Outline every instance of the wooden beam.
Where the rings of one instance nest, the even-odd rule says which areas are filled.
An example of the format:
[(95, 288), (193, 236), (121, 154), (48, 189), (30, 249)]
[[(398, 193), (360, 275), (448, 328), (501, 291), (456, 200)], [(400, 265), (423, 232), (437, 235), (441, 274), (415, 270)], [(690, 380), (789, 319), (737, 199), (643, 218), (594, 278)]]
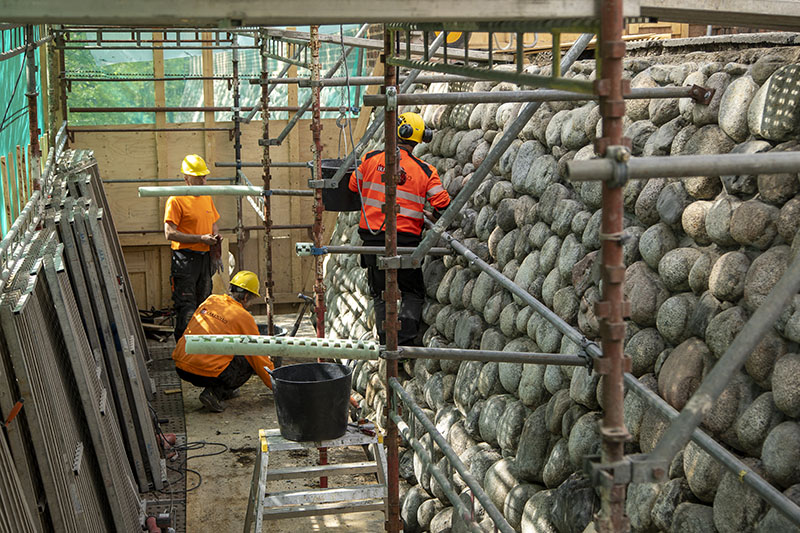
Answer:
[(16, 147), (16, 185), (18, 201), (18, 208), (20, 213), (26, 204), (26, 182), (27, 180), (25, 170), (25, 166), (22, 149), (18, 144)]
[[(158, 179), (169, 179), (169, 158), (168, 137), (165, 132), (155, 132), (157, 175)], [(163, 78), (165, 74), (164, 61), (164, 54), (163, 50), (153, 50), (153, 70), (155, 78)], [(165, 85), (165, 81), (154, 81), (154, 102), (156, 106), (166, 106)], [(166, 128), (166, 112), (155, 112), (155, 128)], [(154, 200), (158, 208), (159, 219), (163, 220), (163, 216), (166, 203), (166, 198), (159, 197)], [(154, 40), (160, 40), (164, 38), (163, 32), (156, 32), (152, 34)], [(142, 201), (142, 199), (137, 199), (137, 201)]]
[[(210, 77), (214, 75), (213, 50), (202, 50), (202, 76), (206, 77)], [(213, 132), (203, 132), (205, 149), (204, 156), (208, 165), (213, 166), (211, 159), (215, 153), (215, 142)], [(203, 98), (204, 106), (214, 106), (214, 81), (207, 79), (203, 81)], [(207, 111), (203, 113), (205, 127), (212, 127), (215, 123), (215, 113)], [(212, 40), (212, 33), (202, 33), (202, 39), (207, 40)]]
[[(401, 2), (394, 0), (338, 0), (334, 3), (327, 0), (263, 0), (257, 3), (246, 0), (174, 0), (167, 2), (160, 0), (140, 0), (135, 2), (117, 0), (0, 0), (0, 9), (3, 21), (19, 23), (105, 24), (110, 25), (205, 26), (226, 27), (248, 25), (296, 26), (314, 24), (409, 22), (536, 20), (548, 20), (568, 17), (572, 18), (599, 17), (600, 3), (595, 0), (453, 0), (448, 1), (408, 0)], [(625, 16), (639, 16), (639, 0), (625, 0)]]

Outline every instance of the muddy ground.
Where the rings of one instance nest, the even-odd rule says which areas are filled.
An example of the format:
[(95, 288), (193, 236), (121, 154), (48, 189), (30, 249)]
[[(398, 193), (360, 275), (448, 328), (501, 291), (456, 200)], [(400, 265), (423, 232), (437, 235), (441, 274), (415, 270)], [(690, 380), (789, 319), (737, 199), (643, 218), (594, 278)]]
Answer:
[[(208, 444), (202, 448), (189, 452), (188, 468), (197, 471), (202, 477), (202, 483), (195, 490), (199, 477), (190, 471), (187, 476), (186, 533), (234, 531), (242, 531), (258, 444), (258, 429), (278, 428), (272, 392), (255, 375), (241, 389), (241, 396), (228, 401), (226, 412), (212, 413), (205, 409), (198, 399), (201, 389), (184, 382), (182, 386), (188, 442), (221, 443), (228, 449), (217, 455), (201, 457), (195, 456), (221, 451), (222, 447)], [(384, 529), (383, 513), (378, 512), (288, 519), (265, 523), (263, 531), (300, 533), (318, 531), (378, 532)], [(275, 452), (269, 456), (269, 466), (284, 467), (317, 464), (317, 451)], [(342, 462), (365, 461), (365, 454), (360, 447), (329, 450), (329, 462)], [(267, 491), (275, 492), (319, 486), (319, 479), (271, 481)], [(329, 487), (358, 485), (374, 482), (374, 476), (342, 476), (329, 479)], [(311, 325), (306, 318), (298, 336), (315, 336)], [(289, 328), (294, 321), (294, 315), (280, 316), (276, 324)]]

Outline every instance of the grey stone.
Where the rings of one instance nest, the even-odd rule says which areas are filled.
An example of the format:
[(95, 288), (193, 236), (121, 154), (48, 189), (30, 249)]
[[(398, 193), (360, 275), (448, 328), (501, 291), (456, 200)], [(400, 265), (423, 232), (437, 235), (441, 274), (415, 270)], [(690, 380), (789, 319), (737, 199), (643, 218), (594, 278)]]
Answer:
[(743, 76), (730, 83), (721, 97), (719, 107), (719, 124), (722, 130), (738, 143), (743, 141), (748, 137), (747, 111), (754, 96), (759, 87), (750, 76)]
[(563, 389), (568, 388), (569, 384), (569, 380), (561, 370), (559, 366), (549, 364), (545, 370), (544, 381), (545, 388), (551, 395)]
[(517, 449), (522, 429), (525, 421), (530, 412), (520, 400), (508, 403), (505, 410), (497, 423), (497, 436), (498, 444), (504, 454), (515, 455)]
[[(658, 311), (656, 323), (658, 330), (669, 343), (675, 345), (679, 344), (687, 339), (691, 335), (690, 326), (691, 321), (697, 301), (697, 297), (690, 293), (682, 293), (671, 297), (664, 302)], [(647, 371), (653, 371), (652, 365)]]
[(641, 532), (652, 532), (657, 530), (654, 526), (651, 514), (652, 509), (661, 491), (661, 485), (654, 483), (633, 483), (628, 486), (626, 506), (626, 513), (629, 518), (632, 531)]
[[(773, 533), (777, 531), (788, 533), (800, 533), (800, 528), (792, 522), (779, 511), (774, 508), (770, 508), (767, 512), (756, 528), (756, 533)], [(784, 495), (796, 504), (800, 504), (800, 485), (793, 485), (784, 491)]]
[(549, 224), (553, 223), (555, 216), (555, 210), (560, 200), (571, 197), (570, 191), (563, 185), (559, 183), (550, 183), (547, 187), (541, 197), (539, 204), (539, 215), (542, 220)]
[(657, 178), (648, 180), (638, 197), (635, 206), (635, 212), (636, 216), (643, 224), (652, 225), (659, 221), (659, 214), (656, 207), (660, 193), (667, 183), (665, 179), (661, 178)]
[(504, 392), (499, 380), (499, 376), (498, 363), (494, 362), (488, 362), (482, 367), (478, 380), (478, 390), (483, 398), (487, 398), (490, 396)]
[(519, 484), (516, 474), (516, 470), (513, 459), (505, 458), (493, 464), (487, 471), (483, 480), (483, 486), (487, 494), (498, 509), (502, 509), (508, 495), (514, 487)]
[(569, 435), (568, 444), (568, 449), (569, 455), (573, 468), (580, 469), (582, 465), (583, 457), (590, 455), (594, 455), (599, 454), (601, 443), (598, 423), (602, 415), (598, 412), (589, 412), (580, 417), (575, 423)]
[[(448, 443), (451, 445), (457, 455), (460, 455), (469, 448), (477, 443), (465, 428), (465, 420), (457, 420), (450, 428), (447, 438)], [(473, 406), (473, 411), (470, 412), (476, 411), (476, 407), (480, 407), (477, 411), (478, 416), (476, 417), (478, 421), (480, 412), (485, 401), (481, 400)]]
[(523, 513), (526, 503), (535, 494), (544, 489), (541, 485), (526, 483), (519, 483), (510, 490), (502, 506), (498, 506), (498, 509), (502, 509), (503, 514), (509, 524), (516, 530), (520, 530)]
[(569, 324), (576, 324), (580, 304), (580, 300), (573, 287), (564, 287), (556, 292), (553, 298), (553, 309), (559, 317)]
[(546, 149), (540, 142), (533, 140), (529, 140), (521, 144), (517, 152), (517, 156), (511, 170), (511, 182), (515, 191), (519, 193), (529, 192), (525, 187), (525, 181), (532, 166), (534, 161), (538, 158), (546, 154)]
[(726, 73), (720, 71), (710, 75), (706, 81), (704, 86), (708, 88), (715, 89), (716, 91), (710, 103), (706, 105), (702, 104), (695, 104), (692, 110), (692, 114), (693, 122), (699, 126), (717, 123), (720, 111), (721, 102), (726, 89), (730, 83), (731, 77)]
[(661, 191), (656, 204), (656, 208), (661, 219), (665, 223), (671, 225), (680, 221), (684, 210), (692, 201), (692, 199), (681, 181), (678, 181), (667, 184)]
[(680, 112), (678, 99), (654, 99), (650, 101), (648, 111), (650, 119), (656, 126), (660, 126), (679, 116)]
[(563, 389), (556, 392), (548, 402), (545, 415), (546, 419), (547, 428), (553, 435), (562, 436), (562, 425), (563, 417), (572, 404), (570, 399), (568, 390)]
[(669, 531), (672, 524), (675, 510), (682, 502), (693, 501), (693, 495), (685, 478), (678, 478), (669, 480), (661, 486), (661, 490), (654, 503), (651, 512), (651, 517), (653, 525), (662, 531)]
[(676, 409), (680, 411), (697, 388), (705, 375), (712, 365), (711, 353), (703, 341), (696, 338), (691, 338), (682, 343), (673, 350), (667, 358), (658, 375), (658, 390), (661, 397)]
[(427, 531), (431, 527), (431, 523), (435, 515), (444, 509), (444, 504), (437, 499), (430, 499), (423, 502), (419, 507), (417, 513), (417, 522), (419, 526), (423, 531)]
[(584, 367), (577, 367), (573, 372), (570, 384), (570, 398), (574, 401), (590, 409), (595, 409), (599, 407), (596, 398), (596, 391), (599, 380), (599, 375), (595, 374), (590, 374), (588, 370)]
[(463, 424), (464, 429), (468, 435), (476, 441), (481, 440), (479, 426), (480, 414), (486, 402), (483, 398), (474, 403), (472, 407), (464, 419)]
[(631, 139), (632, 147), (632, 155), (637, 156), (641, 155), (650, 136), (658, 129), (656, 125), (649, 120), (638, 120), (627, 127), (624, 133), (625, 136)]
[(501, 200), (507, 198), (513, 198), (514, 192), (511, 182), (504, 180), (499, 180), (494, 183), (490, 192), (490, 203), (493, 207), (497, 208)]
[(680, 155), (684, 152), (689, 141), (695, 134), (698, 129), (695, 125), (690, 123), (685, 126), (677, 133), (673, 139), (669, 155)]
[(735, 427), (737, 438), (744, 451), (753, 456), (757, 457), (761, 456), (763, 443), (770, 431), (776, 426), (783, 421), (783, 415), (774, 405), (772, 392), (765, 392), (756, 398), (738, 418)]
[[(647, 119), (649, 115), (649, 111), (650, 99), (641, 99), (639, 100), (631, 100), (626, 102), (625, 111), (627, 116), (633, 121)], [(659, 85), (651, 76), (648, 69), (637, 74), (631, 81), (631, 88), (654, 88)]]
[(549, 488), (553, 488), (558, 486), (567, 479), (573, 470), (569, 455), (568, 440), (562, 437), (553, 447), (549, 455), (543, 471), (543, 478), (545, 485)]
[(696, 260), (703, 254), (695, 248), (685, 248), (677, 248), (666, 253), (659, 262), (658, 271), (661, 278), (667, 288), (673, 291), (683, 291), (690, 289), (688, 281), (689, 273)]
[(512, 302), (511, 296), (504, 290), (501, 292), (497, 292), (488, 299), (483, 310), (483, 315), (486, 322), (491, 325), (499, 324), (498, 323), (502, 310)]
[(494, 446), (498, 446), (497, 437), (498, 421), (505, 410), (508, 403), (514, 400), (513, 396), (505, 394), (498, 394), (487, 399), (481, 411), (479, 421), (479, 429), (482, 440)]
[(694, 293), (699, 294), (708, 290), (709, 280), (713, 266), (719, 258), (718, 254), (714, 248), (704, 249), (702, 254), (695, 261), (690, 270), (688, 280), (689, 286)]
[(711, 319), (706, 330), (706, 342), (712, 353), (718, 358), (722, 356), (746, 322), (748, 317), (746, 312), (742, 307), (734, 306), (721, 312)]
[(577, 474), (573, 474), (561, 485), (555, 491), (551, 514), (552, 520), (557, 530), (567, 533), (583, 533), (593, 518), (594, 510), (600, 504), (590, 481)]
[(544, 385), (544, 381), (545, 365), (523, 365), (523, 368), (518, 389), (518, 396), (524, 405), (530, 408), (534, 409), (547, 401), (548, 393)]
[(707, 245), (712, 242), (707, 232), (705, 223), (708, 212), (713, 204), (708, 201), (695, 201), (688, 205), (682, 213), (681, 222), (684, 232), (698, 244), (703, 245)]
[(602, 214), (601, 210), (597, 210), (592, 215), (584, 230), (581, 239), (582, 243), (587, 250), (595, 250), (600, 248), (600, 231), (602, 218)]
[(503, 231), (508, 232), (516, 228), (515, 212), (515, 208), (517, 200), (513, 198), (504, 198), (499, 202), (497, 209), (497, 224)]
[(772, 376), (772, 388), (775, 404), (778, 409), (791, 418), (800, 418), (800, 355), (793, 353), (779, 358), (776, 362)]
[(602, 204), (602, 183), (598, 181), (590, 181), (588, 182), (584, 182), (580, 187), (580, 195), (581, 199), (589, 209), (599, 209)]
[[(797, 173), (780, 173), (778, 174), (758, 174), (757, 183), (760, 198), (765, 201), (774, 205), (780, 206), (800, 191), (800, 185), (797, 178)], [(790, 141), (777, 146), (770, 152), (777, 152), (798, 151), (798, 141)]]
[(575, 200), (569, 199), (562, 199), (557, 205), (554, 215), (554, 220), (552, 224), (552, 229), (559, 237), (564, 238), (570, 233), (572, 221), (574, 217), (583, 207), (581, 203)]
[(520, 480), (538, 483), (543, 483), (542, 474), (551, 446), (555, 441), (555, 437), (547, 431), (546, 422), (546, 406), (542, 405), (527, 417), (521, 433), (516, 456), (517, 472)]
[(767, 53), (759, 56), (755, 63), (751, 67), (750, 73), (755, 82), (760, 86), (774, 73), (776, 69), (786, 64), (786, 59), (780, 55)]
[(773, 428), (768, 435), (763, 444), (761, 459), (769, 479), (783, 489), (800, 482), (800, 425), (792, 421), (786, 421)]
[(555, 495), (554, 489), (536, 491), (525, 505), (520, 524), (522, 533), (559, 533), (552, 521), (552, 511)]
[(565, 110), (561, 110), (556, 113), (552, 117), (548, 123), (545, 132), (545, 138), (547, 146), (552, 149), (555, 146), (561, 146), (561, 133), (564, 123), (568, 116), (569, 111)]
[(714, 264), (711, 270), (708, 282), (709, 289), (716, 298), (727, 301), (735, 302), (743, 295), (744, 291), (746, 275), (750, 266), (750, 259), (742, 252), (734, 251), (722, 255)]
[(643, 261), (632, 264), (626, 271), (625, 288), (625, 295), (631, 303), (631, 319), (641, 326), (655, 326), (658, 307), (669, 297), (669, 292), (657, 274), (648, 268)]
[(416, 485), (407, 492), (403, 501), (400, 514), (404, 527), (404, 531), (408, 531), (414, 533), (420, 533), (424, 530), (418, 525), (417, 514), (419, 508), (423, 502), (429, 499), (429, 496), (420, 485)]
[(689, 330), (692, 335), (699, 337), (703, 337), (710, 321), (715, 316), (722, 310), (722, 303), (718, 300), (707, 290), (700, 297), (696, 304), (689, 323)]
[(646, 328), (635, 333), (625, 347), (624, 353), (632, 359), (632, 375), (638, 377), (653, 371), (655, 361), (659, 354), (665, 349), (666, 345), (663, 338), (655, 328)]
[(745, 363), (745, 369), (758, 385), (765, 389), (771, 389), (772, 385), (772, 379), (775, 362), (782, 357), (788, 352), (788, 345), (787, 341), (776, 333), (774, 329), (770, 329), (751, 353)]
[(480, 397), (480, 393), (478, 389), (478, 382), (483, 363), (475, 361), (465, 361), (460, 365), (456, 379), (454, 390), (454, 403), (463, 416), (467, 416), (471, 408)]
[(777, 227), (779, 235), (786, 241), (791, 243), (800, 228), (800, 197), (796, 197), (789, 200), (781, 207), (777, 222)]
[(675, 510), (673, 517), (673, 522), (670, 531), (672, 533), (716, 533), (713, 518), (713, 509), (709, 506), (686, 502), (679, 505)]
[(639, 252), (644, 260), (651, 269), (658, 269), (658, 263), (665, 254), (677, 246), (677, 240), (669, 226), (662, 221), (646, 229), (639, 240)]
[[(681, 154), (686, 155), (718, 154), (730, 152), (736, 143), (721, 129), (715, 125), (708, 125), (699, 128), (686, 143)], [(701, 176), (684, 180), (687, 192), (694, 198), (707, 200), (712, 199), (719, 193), (722, 187), (720, 179), (715, 176)]]
[(490, 297), (495, 294), (495, 282), (487, 273), (483, 272), (477, 276), (477, 278), (471, 294), (471, 305), (473, 309), (480, 311), (484, 309)]
[(736, 437), (735, 420), (744, 413), (748, 405), (753, 402), (758, 393), (758, 388), (749, 376), (742, 372), (736, 372), (729, 383), (716, 400), (705, 416), (703, 422), (704, 427), (712, 434), (716, 435), (724, 442), (737, 449), (743, 448)]
[(588, 104), (574, 109), (568, 112), (564, 121), (561, 127), (561, 145), (571, 150), (577, 150), (584, 146), (589, 140), (586, 132), (585, 125), (588, 116), (594, 107), (594, 104)]
[(557, 268), (553, 268), (546, 277), (541, 288), (541, 299), (548, 307), (553, 308), (553, 300), (555, 293), (565, 285), (565, 283)]
[[(694, 85), (705, 86), (707, 79), (707, 75), (702, 72), (699, 68), (695, 68), (687, 73), (682, 84), (684, 87)], [(690, 119), (692, 119), (692, 111), (696, 104), (692, 99), (680, 99), (679, 104), (679, 112)]]
[(692, 491), (699, 500), (705, 502), (713, 502), (720, 481), (724, 472), (722, 465), (709, 455), (693, 442), (689, 442), (684, 451), (684, 471), (687, 477), (687, 481)]
[(659, 156), (670, 155), (672, 143), (677, 134), (687, 125), (686, 120), (682, 117), (676, 117), (661, 125), (647, 140), (642, 151), (642, 155), (647, 156)]
[(733, 214), (742, 203), (737, 197), (722, 194), (712, 204), (708, 211), (705, 224), (707, 233), (712, 241), (721, 246), (732, 246), (736, 244), (736, 241), (731, 234), (731, 222)]
[(455, 157), (459, 164), (463, 165), (471, 161), (473, 153), (477, 147), (483, 140), (483, 132), (479, 130), (471, 130), (462, 135), (456, 148)]
[[(635, 392), (629, 390), (626, 392), (623, 403), (623, 413), (625, 425), (634, 440), (638, 441), (640, 436), (640, 431), (644, 416), (650, 406), (644, 398)], [(655, 378), (652, 374), (646, 374), (639, 378), (643, 385), (657, 393), (657, 382)]]
[(454, 511), (454, 507), (446, 507), (435, 515), (431, 521), (430, 526), (430, 533), (451, 533)]

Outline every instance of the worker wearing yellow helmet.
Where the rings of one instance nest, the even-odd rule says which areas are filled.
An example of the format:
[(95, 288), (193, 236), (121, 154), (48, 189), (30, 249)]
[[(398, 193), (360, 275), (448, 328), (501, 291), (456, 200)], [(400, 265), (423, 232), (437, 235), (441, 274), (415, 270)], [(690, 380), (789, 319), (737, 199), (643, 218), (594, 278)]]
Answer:
[[(220, 250), (221, 237), (218, 232), (217, 222), (220, 216), (210, 196), (172, 196), (167, 199), (164, 218), (164, 231), (166, 239), (171, 242), (172, 251), (171, 270), (171, 284), (176, 318), (174, 334), (176, 341), (180, 339), (195, 309), (211, 294), (213, 273), (221, 269)], [(210, 173), (205, 161), (199, 155), (192, 154), (186, 156), (182, 162), (181, 168), (186, 185), (201, 186), (206, 184), (206, 176)]]
[[(271, 388), (270, 376), (264, 368), (274, 369), (271, 359), (266, 356), (216, 355), (187, 354), (185, 350), (186, 336), (180, 338), (172, 354), (176, 367), (176, 371), (180, 378), (199, 387), (205, 387), (199, 397), (200, 402), (212, 412), (221, 412), (226, 408), (225, 400), (238, 396), (238, 390), (253, 374), (257, 374), (266, 385)], [(259, 335), (259, 330), (253, 317), (246, 309), (259, 299), (259, 281), (255, 273), (243, 270), (232, 277), (228, 295), (211, 295), (199, 306), (186, 327), (185, 335), (223, 335), (234, 334)]]
[[(435, 167), (413, 155), (413, 150), (418, 143), (426, 143), (432, 141), (433, 131), (425, 126), (423, 118), (418, 113), (409, 112), (399, 115), (397, 123), (397, 141), (399, 152), (397, 190), (397, 242), (399, 246), (416, 246), (420, 243), (427, 203), (430, 207), (429, 216), (436, 218), (449, 205), (450, 197), (442, 185)], [(350, 177), (349, 188), (360, 195), (362, 202), (362, 211), (358, 231), (364, 245), (384, 247), (385, 243), (383, 206), (385, 202), (383, 176), (385, 169), (385, 151), (378, 150), (365, 154), (358, 168)], [(398, 278), (402, 301), (399, 313), (400, 320), (399, 345), (420, 345), (419, 330), (425, 291), (422, 269), (399, 269)], [(385, 344), (385, 332), (383, 326), (385, 314), (385, 303), (381, 297), (385, 286), (385, 271), (378, 268), (376, 255), (361, 255), (361, 265), (367, 269), (368, 283), (375, 307), (375, 316), (379, 341)]]

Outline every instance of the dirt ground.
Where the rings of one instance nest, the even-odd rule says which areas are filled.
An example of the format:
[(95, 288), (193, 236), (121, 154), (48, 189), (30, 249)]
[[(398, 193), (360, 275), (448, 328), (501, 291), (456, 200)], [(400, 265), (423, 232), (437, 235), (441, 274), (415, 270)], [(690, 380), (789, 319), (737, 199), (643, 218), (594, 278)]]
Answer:
[[(202, 482), (198, 488), (191, 490), (197, 483), (198, 476), (189, 471), (187, 479), (186, 533), (218, 531), (242, 531), (257, 450), (259, 429), (278, 428), (272, 392), (255, 375), (241, 389), (241, 396), (227, 401), (227, 409), (222, 413), (212, 413), (204, 408), (198, 398), (201, 389), (183, 381), (182, 386), (188, 442), (222, 443), (228, 450), (218, 455), (191, 458), (200, 454), (213, 453), (223, 448), (210, 445), (189, 453), (188, 467), (202, 475)], [(378, 532), (384, 529), (384, 518), (382, 512), (363, 512), (355, 514), (286, 519), (265, 523), (263, 531), (302, 533), (316, 531), (345, 532)], [(317, 451), (273, 452), (268, 459), (270, 467), (285, 467), (317, 464)], [(329, 450), (329, 463), (366, 461), (364, 451), (359, 447)], [(319, 486), (319, 479), (270, 481), (267, 492), (273, 492)], [(329, 479), (329, 487), (360, 485), (374, 482), (374, 476), (341, 476)], [(282, 315), (275, 324), (290, 328), (294, 320), (294, 315)], [(298, 336), (315, 336), (310, 324), (306, 318)]]

